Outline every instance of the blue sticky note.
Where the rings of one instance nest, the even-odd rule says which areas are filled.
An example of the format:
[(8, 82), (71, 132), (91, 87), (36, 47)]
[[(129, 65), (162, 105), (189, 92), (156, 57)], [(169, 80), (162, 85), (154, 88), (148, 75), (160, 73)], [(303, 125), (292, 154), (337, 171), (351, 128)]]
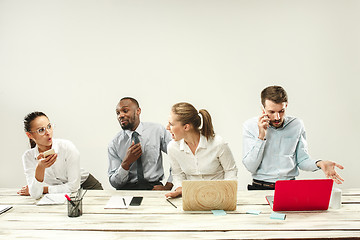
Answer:
[(245, 213), (248, 214), (259, 215), (261, 212), (262, 211), (254, 210), (249, 210)]
[(218, 216), (222, 216), (226, 215), (226, 212), (223, 210), (211, 210), (213, 214), (213, 215)]
[(282, 214), (274, 212), (270, 215), (270, 219), (285, 220), (286, 216), (285, 214)]

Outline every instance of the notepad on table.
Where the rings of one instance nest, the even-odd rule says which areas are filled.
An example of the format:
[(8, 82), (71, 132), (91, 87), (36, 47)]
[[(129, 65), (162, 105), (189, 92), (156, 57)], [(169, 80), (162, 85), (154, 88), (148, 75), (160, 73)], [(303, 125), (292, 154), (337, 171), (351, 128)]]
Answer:
[(46, 194), (38, 201), (36, 205), (58, 205), (65, 204), (66, 200), (65, 195), (65, 193), (57, 194)]
[(109, 200), (105, 207), (105, 209), (124, 209), (128, 208), (133, 197), (131, 196), (112, 196)]

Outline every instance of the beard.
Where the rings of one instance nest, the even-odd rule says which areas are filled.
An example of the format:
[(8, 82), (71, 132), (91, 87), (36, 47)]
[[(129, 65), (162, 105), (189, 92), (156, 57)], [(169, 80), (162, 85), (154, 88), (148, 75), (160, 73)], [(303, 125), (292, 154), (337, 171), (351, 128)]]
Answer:
[(135, 112), (133, 116), (132, 116), (128, 119), (126, 124), (122, 124), (121, 121), (122, 120), (121, 118), (119, 122), (121, 127), (124, 130), (132, 130), (134, 128), (135, 120)]
[(121, 128), (124, 130), (131, 130), (134, 126), (134, 124), (129, 122), (130, 123), (128, 123), (125, 125), (123, 125), (120, 123)]
[(283, 124), (283, 120), (272, 120), (274, 121), (270, 121), (270, 125), (276, 128), (280, 128)]

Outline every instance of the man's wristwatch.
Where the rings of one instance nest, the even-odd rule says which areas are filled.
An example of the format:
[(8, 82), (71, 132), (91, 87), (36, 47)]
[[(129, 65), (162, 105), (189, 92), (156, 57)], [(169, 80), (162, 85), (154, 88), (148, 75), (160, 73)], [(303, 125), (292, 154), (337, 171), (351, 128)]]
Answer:
[(318, 168), (321, 169), (317, 164), (319, 162), (323, 160), (317, 160), (315, 163)]

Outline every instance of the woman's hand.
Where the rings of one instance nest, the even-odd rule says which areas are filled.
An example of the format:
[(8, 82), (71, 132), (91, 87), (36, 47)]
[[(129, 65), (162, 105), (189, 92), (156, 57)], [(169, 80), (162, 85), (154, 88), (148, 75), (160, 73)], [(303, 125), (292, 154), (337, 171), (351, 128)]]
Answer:
[(53, 154), (48, 156), (45, 158), (44, 158), (42, 153), (40, 153), (37, 158), (38, 160), (38, 165), (39, 167), (44, 169), (49, 167), (53, 165), (55, 162), (57, 158), (57, 154)]
[(175, 191), (167, 193), (166, 195), (165, 193), (165, 197), (170, 198), (174, 198), (178, 197), (182, 195), (182, 187), (178, 187)]
[(42, 182), (44, 181), (45, 169), (51, 167), (55, 162), (57, 158), (57, 154), (50, 155), (45, 158), (43, 158), (43, 154), (42, 153), (36, 158), (38, 159), (38, 163), (35, 170), (35, 177), (37, 181)]
[(28, 185), (27, 185), (23, 187), (16, 193), (22, 196), (30, 196)]

